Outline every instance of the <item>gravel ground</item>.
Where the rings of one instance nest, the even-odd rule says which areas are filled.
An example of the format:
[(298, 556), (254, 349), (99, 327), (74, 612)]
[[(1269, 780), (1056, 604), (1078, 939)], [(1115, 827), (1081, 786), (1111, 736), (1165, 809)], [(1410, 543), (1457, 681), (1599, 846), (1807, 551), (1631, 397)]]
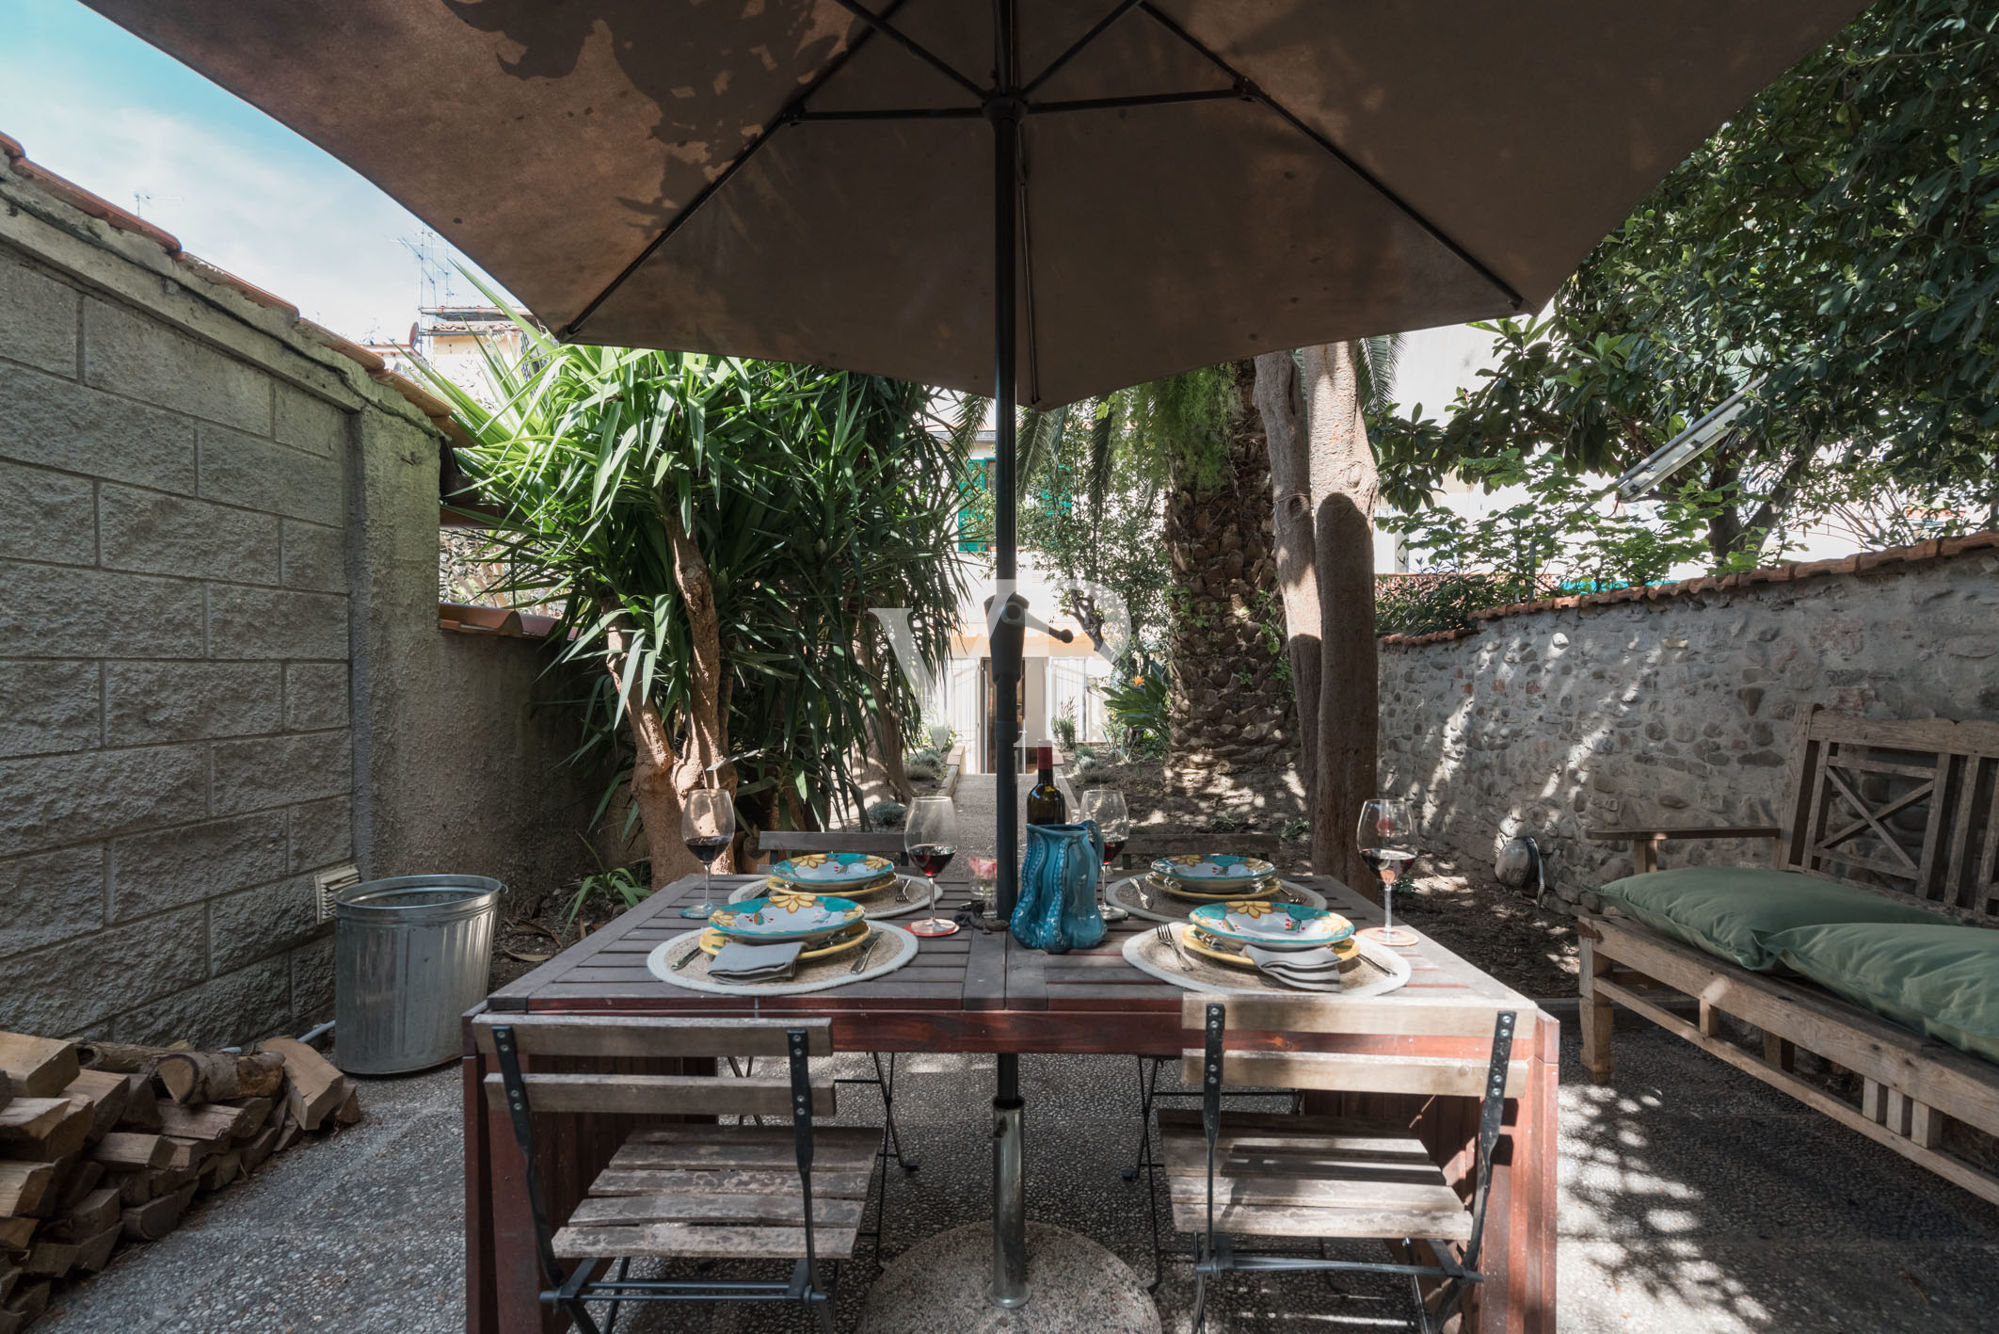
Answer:
[[(1988, 1330), (1999, 1303), (1999, 1219), (1991, 1208), (1656, 1029), (1618, 1034), (1619, 1077), (1601, 1089), (1582, 1080), (1572, 1037), (1564, 1043), (1558, 1318), (1564, 1334), (1749, 1334), (1760, 1331), (1924, 1331), (1941, 1334)], [(367, 1081), (364, 1123), (275, 1160), (254, 1180), (215, 1197), (167, 1240), (127, 1252), (104, 1274), (72, 1291), (36, 1331), (341, 1331), (345, 1334), (423, 1334), (462, 1330), (462, 1187), (457, 1074), (450, 1069), (410, 1079)], [(1119, 1178), (1137, 1135), (1133, 1063), (1116, 1058), (1028, 1057), (1030, 1216), (1087, 1234), (1143, 1274), (1150, 1264), (1144, 1188)], [(907, 1146), (924, 1164), (913, 1176), (890, 1172), (888, 1254), (986, 1214), (991, 1057), (921, 1056), (904, 1059), (897, 1106)], [(1408, 1329), (1398, 1292), (1305, 1276), (1262, 1285), (1238, 1275), (1224, 1287), (1209, 1326), (1217, 1334), (1301, 1334), (1331, 1328)], [(620, 1329), (698, 1334), (808, 1330), (795, 1310), (691, 1307), (640, 1309)], [(1190, 1283), (1172, 1270), (1158, 1300), (1166, 1331), (1186, 1331)], [(851, 1330), (872, 1271), (865, 1250), (842, 1284), (841, 1329)], [(842, 1104), (851, 1120), (874, 1121), (879, 1104), (863, 1089)], [(1073, 1327), (1082, 1334), (1098, 1327), (1080, 1310)]]

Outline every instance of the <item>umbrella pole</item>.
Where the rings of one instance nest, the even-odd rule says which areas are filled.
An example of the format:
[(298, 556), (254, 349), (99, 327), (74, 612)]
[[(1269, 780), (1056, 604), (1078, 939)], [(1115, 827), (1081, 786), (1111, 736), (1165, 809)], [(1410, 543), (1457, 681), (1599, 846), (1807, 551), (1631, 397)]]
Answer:
[[(995, 0), (995, 90), (984, 106), (994, 130), (995, 460), (994, 491), (996, 574), (1005, 604), (1016, 575), (1016, 233), (1019, 207), (1018, 132), (1024, 109), (1018, 96), (1013, 0)], [(1024, 1184), (1023, 1100), (1019, 1093), (1019, 1054), (1007, 1052), (998, 1054), (993, 1137), (994, 1192), (992, 1302), (1006, 1309), (1028, 1302)], [(1002, 921), (1010, 921), (1018, 891), (1018, 835), (1016, 819), (1018, 715), (1015, 708), (1021, 673), (1022, 633), (992, 635), (998, 723), (995, 787), (996, 906)]]

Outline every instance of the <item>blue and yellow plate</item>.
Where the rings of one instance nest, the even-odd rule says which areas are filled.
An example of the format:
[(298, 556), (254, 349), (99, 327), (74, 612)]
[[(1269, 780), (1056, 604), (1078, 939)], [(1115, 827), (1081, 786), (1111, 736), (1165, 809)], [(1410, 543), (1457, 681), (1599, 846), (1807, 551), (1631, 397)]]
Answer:
[(849, 899), (820, 896), (803, 892), (778, 892), (765, 897), (749, 899), (716, 910), (708, 920), (713, 930), (727, 937), (757, 943), (817, 940), (843, 930), (864, 917), (865, 907)]
[(778, 862), (770, 868), (769, 878), (817, 892), (869, 887), (893, 875), (896, 866), (891, 859), (879, 855), (849, 852), (805, 854)]
[(1353, 936), (1354, 928), (1349, 920), (1326, 909), (1256, 900), (1202, 904), (1190, 911), (1188, 921), (1198, 929), (1224, 941), (1276, 950), (1304, 950), (1339, 944)]
[(1275, 875), (1276, 869), (1272, 863), (1258, 858), (1222, 853), (1184, 854), (1158, 858), (1152, 864), (1152, 871), (1161, 877), (1207, 892), (1218, 892), (1237, 885), (1248, 885)]

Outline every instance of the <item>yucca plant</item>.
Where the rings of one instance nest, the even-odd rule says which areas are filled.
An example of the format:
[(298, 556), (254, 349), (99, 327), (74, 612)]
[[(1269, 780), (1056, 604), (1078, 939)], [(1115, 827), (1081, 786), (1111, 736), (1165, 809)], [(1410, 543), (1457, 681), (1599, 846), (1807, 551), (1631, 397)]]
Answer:
[(929, 392), (903, 382), (810, 367), (692, 354), (560, 344), (518, 316), (526, 341), (519, 362), (487, 358), (495, 406), (433, 374), (473, 443), (459, 454), (479, 498), (503, 516), (494, 536), (512, 570), (501, 592), (562, 603), (563, 661), (598, 664), (599, 693), (584, 711), (588, 739), (578, 758), (601, 762), (608, 745), (630, 764), (626, 781), (650, 851), (655, 885), (697, 867), (679, 838), (681, 798), (703, 784), (732, 789), (748, 822), (763, 828), (822, 824), (836, 800), (859, 806), (851, 764), (859, 754), (901, 756), (920, 711), (868, 607), (907, 607), (919, 651), (931, 665), (946, 656), (961, 584), (953, 548), (962, 451), (924, 429)]

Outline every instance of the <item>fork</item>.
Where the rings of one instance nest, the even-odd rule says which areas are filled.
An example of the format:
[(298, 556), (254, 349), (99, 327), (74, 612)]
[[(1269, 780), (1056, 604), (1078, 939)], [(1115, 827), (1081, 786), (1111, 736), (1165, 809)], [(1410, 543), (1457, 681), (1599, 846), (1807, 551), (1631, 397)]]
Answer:
[(1155, 936), (1170, 947), (1183, 968), (1192, 967), (1178, 939), (1172, 924), (1162, 924), (1154, 929)]

